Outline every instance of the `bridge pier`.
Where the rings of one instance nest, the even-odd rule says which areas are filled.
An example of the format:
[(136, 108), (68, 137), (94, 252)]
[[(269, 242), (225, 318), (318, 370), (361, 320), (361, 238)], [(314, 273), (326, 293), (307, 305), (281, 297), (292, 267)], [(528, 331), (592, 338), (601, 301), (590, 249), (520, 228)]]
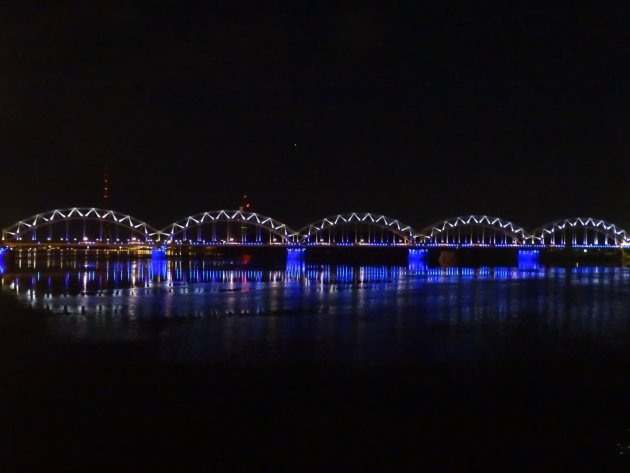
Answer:
[(417, 271), (426, 268), (427, 264), (428, 249), (420, 249), (412, 248), (408, 250), (408, 264), (409, 270), (413, 271)]
[(295, 277), (300, 277), (304, 275), (305, 271), (305, 248), (286, 248), (286, 265), (285, 270), (288, 275)]
[(166, 250), (168, 249), (164, 246), (165, 247), (154, 247), (151, 252), (151, 255), (149, 269), (152, 278), (156, 279), (158, 281), (163, 281), (167, 279), (168, 269), (168, 260), (166, 256), (167, 255)]
[(7, 248), (5, 247), (0, 246), (0, 275), (3, 275), (6, 271), (6, 263), (7, 252)]
[(538, 269), (539, 265), (540, 255), (540, 250), (519, 250), (517, 256), (518, 269), (525, 270)]
[(157, 259), (163, 258), (166, 256), (167, 252), (167, 247), (165, 246), (154, 246), (151, 250), (151, 254), (152, 258)]

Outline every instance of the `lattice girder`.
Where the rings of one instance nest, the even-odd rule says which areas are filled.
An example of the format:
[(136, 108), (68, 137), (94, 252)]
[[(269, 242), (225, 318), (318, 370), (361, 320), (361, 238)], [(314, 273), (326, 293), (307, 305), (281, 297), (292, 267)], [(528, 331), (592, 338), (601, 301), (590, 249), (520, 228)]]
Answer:
[(608, 222), (604, 220), (590, 217), (573, 217), (553, 221), (539, 227), (532, 232), (532, 243), (542, 244), (547, 240), (551, 240), (555, 242), (555, 237), (562, 233), (564, 238), (568, 232), (574, 236), (583, 231), (582, 237), (588, 237), (587, 232), (592, 231), (604, 237), (603, 243), (609, 240), (615, 244), (606, 246), (613, 246), (626, 245), (630, 244), (630, 234), (624, 229), (615, 224)]
[(139, 236), (145, 240), (151, 240), (159, 237), (159, 232), (148, 224), (127, 214), (112, 210), (92, 207), (71, 207), (73, 208), (56, 209), (39, 213), (18, 221), (2, 230), (3, 239), (7, 241), (15, 241), (30, 233), (35, 231), (42, 227), (63, 222), (78, 221), (82, 220), (87, 221), (95, 221), (112, 224), (124, 228), (128, 229), (131, 233)]
[(467, 215), (454, 217), (437, 222), (423, 229), (420, 238), (422, 242), (429, 242), (433, 240), (438, 239), (446, 232), (471, 226), (482, 227), (496, 232), (512, 239), (515, 244), (521, 244), (526, 242), (530, 239), (530, 235), (526, 232), (524, 228), (510, 221), (502, 219), (498, 217), (483, 215)]
[(300, 231), (302, 241), (308, 241), (324, 231), (332, 229), (336, 227), (355, 224), (360, 225), (367, 225), (379, 228), (388, 231), (401, 238), (406, 243), (414, 243), (418, 233), (409, 225), (403, 223), (396, 219), (382, 215), (366, 212), (352, 212), (350, 213), (333, 215), (311, 223), (303, 227)]
[(252, 226), (263, 229), (280, 238), (280, 243), (290, 243), (297, 242), (298, 238), (298, 233), (285, 224), (267, 216), (261, 215), (257, 213), (237, 210), (218, 210), (214, 211), (209, 211), (186, 217), (168, 225), (160, 232), (166, 237), (171, 240), (178, 240), (177, 236), (184, 234), (187, 230), (212, 223), (233, 222)]

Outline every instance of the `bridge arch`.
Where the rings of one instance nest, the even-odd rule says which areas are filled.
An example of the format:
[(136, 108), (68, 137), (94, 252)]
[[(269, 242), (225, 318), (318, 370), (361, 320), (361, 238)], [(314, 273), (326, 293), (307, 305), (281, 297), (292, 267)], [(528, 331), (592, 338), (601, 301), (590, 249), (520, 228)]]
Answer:
[(330, 245), (334, 244), (353, 245), (408, 245), (414, 243), (417, 235), (416, 231), (409, 225), (403, 223), (396, 219), (381, 215), (368, 212), (351, 212), (329, 216), (304, 226), (300, 231), (302, 242), (307, 244)]
[(557, 220), (548, 223), (536, 229), (532, 234), (532, 240), (534, 244), (556, 247), (618, 247), (630, 243), (630, 234), (625, 230), (617, 225), (600, 219), (588, 217), (576, 217)]
[(299, 242), (298, 233), (285, 224), (270, 217), (251, 212), (236, 210), (217, 210), (209, 211), (186, 217), (170, 224), (162, 230), (161, 234), (171, 242), (209, 244), (290, 244)]
[(520, 226), (512, 222), (498, 217), (483, 215), (467, 215), (454, 217), (437, 222), (425, 228), (421, 231), (420, 241), (426, 244), (434, 245), (473, 246), (512, 246), (526, 244), (530, 238), (529, 234)]
[(127, 214), (112, 210), (89, 207), (70, 207), (72, 208), (56, 209), (39, 213), (18, 221), (2, 230), (2, 240), (6, 242), (63, 242), (67, 243), (78, 242), (120, 243), (137, 241), (144, 242), (149, 242), (159, 238), (159, 232), (148, 224)]

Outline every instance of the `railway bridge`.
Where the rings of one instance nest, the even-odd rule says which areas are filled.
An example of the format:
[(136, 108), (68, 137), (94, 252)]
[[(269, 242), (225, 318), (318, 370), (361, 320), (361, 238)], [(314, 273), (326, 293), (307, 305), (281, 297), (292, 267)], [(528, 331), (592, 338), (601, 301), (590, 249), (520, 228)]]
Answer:
[(128, 214), (113, 210), (90, 207), (73, 207), (50, 210), (26, 217), (2, 229), (1, 247), (7, 250), (91, 250), (113, 252), (151, 253), (157, 249), (172, 254), (207, 251), (223, 248), (267, 247), (307, 250), (315, 248), (324, 248), (334, 251), (345, 248), (404, 248), (416, 250), (442, 249), (455, 251), (465, 249), (488, 250), (509, 248), (519, 250), (622, 250), (630, 245), (630, 237), (627, 231), (617, 225), (599, 218), (587, 217), (562, 218), (528, 230), (512, 221), (495, 216), (470, 214), (448, 218), (420, 228), (415, 228), (395, 218), (371, 212), (351, 212), (328, 216), (302, 226), (297, 229), (271, 217), (241, 210), (212, 210), (182, 218), (160, 229)]

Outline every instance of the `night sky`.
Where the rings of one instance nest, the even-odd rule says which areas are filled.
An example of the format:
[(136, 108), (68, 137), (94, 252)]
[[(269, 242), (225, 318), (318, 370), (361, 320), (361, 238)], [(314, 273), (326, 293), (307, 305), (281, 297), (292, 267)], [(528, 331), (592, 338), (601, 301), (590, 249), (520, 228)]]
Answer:
[(102, 168), (110, 167), (111, 206), (160, 227), (176, 219), (199, 211), (238, 207), (241, 193), (250, 194), (254, 210), (298, 227), (325, 215), (354, 210), (381, 212), (420, 228), (444, 217), (480, 212), (505, 217), (530, 228), (555, 218), (593, 215), (630, 228), (630, 45), (628, 12), (593, 5), (581, 8), (552, 7), (546, 2), (497, 2), (491, 6), (475, 2), (416, 2), (409, 8), (398, 2), (327, 7), (321, 2), (273, 10), (262, 9), (258, 3), (158, 1), (15, 2), (0, 6), (0, 227), (38, 211), (67, 206), (101, 206)]

